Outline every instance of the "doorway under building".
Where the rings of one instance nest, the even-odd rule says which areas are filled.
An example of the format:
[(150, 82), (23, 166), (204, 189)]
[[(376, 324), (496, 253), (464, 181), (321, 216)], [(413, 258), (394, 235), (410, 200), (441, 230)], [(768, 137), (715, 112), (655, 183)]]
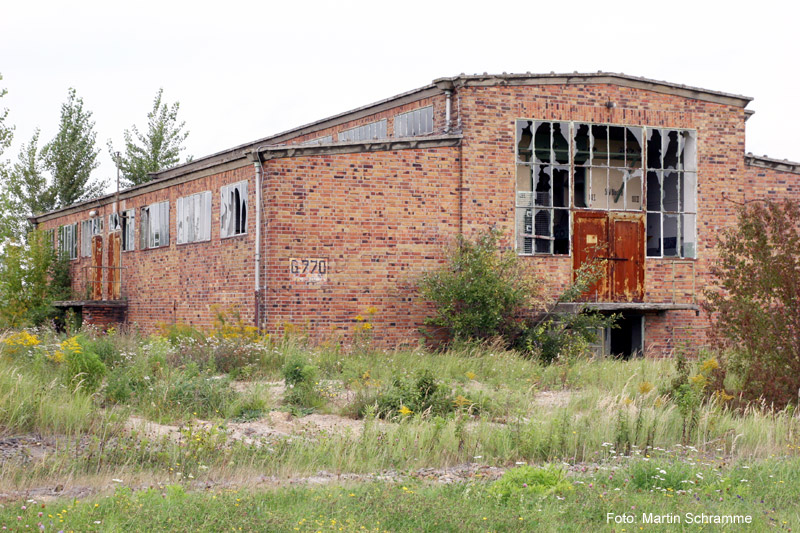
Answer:
[(644, 315), (633, 313), (621, 313), (613, 328), (604, 328), (598, 332), (597, 341), (592, 347), (596, 354), (602, 356), (611, 356), (625, 360), (643, 355), (644, 351)]

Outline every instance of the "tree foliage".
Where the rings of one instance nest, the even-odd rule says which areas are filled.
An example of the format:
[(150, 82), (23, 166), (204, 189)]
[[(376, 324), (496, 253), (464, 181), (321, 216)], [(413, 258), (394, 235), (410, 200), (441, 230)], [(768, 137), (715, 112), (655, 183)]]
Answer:
[(186, 148), (182, 145), (190, 133), (184, 130), (186, 122), (178, 122), (179, 101), (170, 105), (162, 101), (163, 89), (159, 89), (154, 100), (152, 109), (147, 116), (148, 122), (147, 131), (142, 134), (134, 124), (131, 129), (124, 132), (125, 152), (118, 159), (110, 141), (109, 148), (113, 159), (117, 160), (126, 186), (137, 185), (148, 182), (150, 178), (149, 174), (175, 166), (180, 162), (180, 154)]
[(83, 99), (77, 96), (75, 89), (69, 88), (67, 101), (62, 105), (60, 122), (57, 134), (42, 150), (43, 167), (52, 175), (52, 193), (57, 207), (63, 207), (98, 196), (103, 192), (106, 183), (91, 180), (91, 172), (98, 167), (97, 157), (100, 151), (95, 147), (94, 123), (91, 119), (92, 113), (84, 109)]
[(719, 261), (711, 268), (716, 283), (706, 291), (707, 308), (715, 314), (715, 331), (718, 343), (731, 350), (730, 368), (740, 376), (744, 394), (751, 398), (762, 397), (778, 406), (797, 401), (800, 387), (800, 228), (800, 204), (787, 200), (781, 203), (771, 201), (752, 203), (740, 209), (738, 224), (722, 233), (718, 242)]

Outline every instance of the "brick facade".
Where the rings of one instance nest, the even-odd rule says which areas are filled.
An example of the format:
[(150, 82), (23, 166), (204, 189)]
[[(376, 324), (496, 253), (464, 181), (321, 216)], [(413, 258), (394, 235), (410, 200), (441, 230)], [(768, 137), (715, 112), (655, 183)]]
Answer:
[[(258, 311), (262, 328), (276, 333), (287, 323), (305, 327), (318, 339), (350, 332), (356, 316), (372, 305), (378, 310), (373, 319), (375, 336), (388, 345), (415, 339), (427, 309), (413, 289), (421, 272), (443, 263), (443, 251), (460, 231), (469, 236), (491, 225), (505, 230), (507, 246), (515, 246), (515, 119), (572, 121), (695, 130), (697, 134), (697, 259), (644, 258), (644, 301), (654, 303), (697, 303), (709, 281), (708, 269), (715, 259), (714, 244), (718, 231), (735, 223), (736, 205), (755, 197), (798, 197), (798, 174), (792, 165), (765, 165), (744, 157), (746, 105), (748, 99), (631, 78), (556, 82), (534, 78), (528, 81), (455, 79), (438, 89), (433, 85), (402, 96), (394, 107), (391, 100), (368, 107), (265, 140), (158, 174), (159, 181), (121, 193), (120, 210), (136, 208), (136, 250), (122, 253), (128, 321), (150, 331), (162, 322), (183, 322), (203, 327), (212, 324), (214, 308), (236, 309), (247, 323), (256, 319), (255, 268), (255, 167), (245, 155), (262, 151), (262, 272)], [(645, 350), (652, 355), (667, 355), (679, 345), (703, 346), (710, 319), (689, 309), (645, 313)], [(177, 198), (208, 190), (212, 193), (211, 241), (176, 245), (175, 207)], [(220, 186), (248, 179), (248, 227), (245, 235), (220, 239)], [(139, 250), (139, 208), (163, 199), (170, 202), (170, 246), (149, 250)], [(572, 280), (572, 256), (526, 256), (531, 268), (546, 279), (549, 292), (555, 295)], [(430, 105), (434, 106), (434, 130), (430, 136), (407, 139), (393, 138), (394, 115)], [(113, 196), (38, 218), (44, 229), (87, 219), (90, 209), (105, 216), (113, 212)], [(344, 144), (335, 142), (338, 132), (386, 118), (388, 139)], [(325, 259), (327, 269), (323, 278), (309, 278), (292, 274), (291, 259)], [(300, 143), (332, 134), (334, 142), (309, 149)], [(72, 262), (76, 286), (87, 257)], [(446, 90), (451, 91), (451, 121), (445, 122)]]

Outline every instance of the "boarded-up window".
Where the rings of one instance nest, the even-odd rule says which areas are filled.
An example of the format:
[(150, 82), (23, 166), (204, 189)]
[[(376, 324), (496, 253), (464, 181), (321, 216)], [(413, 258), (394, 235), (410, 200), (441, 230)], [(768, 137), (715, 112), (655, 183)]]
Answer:
[(69, 258), (70, 259), (77, 259), (78, 255), (78, 223), (68, 225), (59, 227), (58, 243), (60, 256)]
[(220, 237), (223, 238), (246, 233), (247, 223), (247, 182), (243, 181), (234, 184), (223, 186), (221, 190), (220, 219)]
[(141, 209), (140, 249), (154, 248), (169, 245), (169, 201), (152, 204)]
[(135, 209), (128, 209), (130, 210), (123, 211), (121, 215), (121, 232), (122, 230), (121, 249), (124, 251), (130, 251), (135, 249)]
[(178, 198), (177, 203), (177, 243), (180, 244), (210, 240), (211, 210), (211, 191), (206, 191), (186, 197)]
[(352, 142), (366, 140), (373, 140), (386, 138), (387, 134), (387, 118), (379, 121), (353, 128), (343, 131), (338, 134), (338, 138), (339, 142), (346, 141)]
[(408, 112), (399, 114), (395, 116), (394, 127), (394, 133), (395, 137), (401, 137), (414, 136), (432, 133), (434, 129), (433, 120), (433, 105)]
[(81, 230), (80, 243), (81, 257), (91, 257), (91, 232), (92, 224), (91, 220), (85, 220), (81, 222)]

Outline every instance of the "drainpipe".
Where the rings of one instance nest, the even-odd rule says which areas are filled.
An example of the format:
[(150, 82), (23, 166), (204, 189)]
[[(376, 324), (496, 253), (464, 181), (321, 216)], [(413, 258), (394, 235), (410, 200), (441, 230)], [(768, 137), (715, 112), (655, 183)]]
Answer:
[(448, 78), (443, 78), (434, 81), (438, 89), (444, 92), (446, 97), (445, 124), (444, 133), (450, 133), (451, 129), (451, 124), (452, 94), (455, 87), (453, 80)]
[(446, 100), (446, 105), (445, 128), (445, 133), (449, 133), (451, 125), (451, 102), (452, 90), (445, 90)]
[(255, 327), (260, 329), (260, 298), (261, 286), (260, 282), (261, 262), (261, 232), (262, 182), (263, 170), (259, 150), (247, 154), (253, 163), (255, 172), (256, 213), (255, 220), (255, 239), (254, 270), (255, 274), (254, 293), (255, 302), (254, 323)]

